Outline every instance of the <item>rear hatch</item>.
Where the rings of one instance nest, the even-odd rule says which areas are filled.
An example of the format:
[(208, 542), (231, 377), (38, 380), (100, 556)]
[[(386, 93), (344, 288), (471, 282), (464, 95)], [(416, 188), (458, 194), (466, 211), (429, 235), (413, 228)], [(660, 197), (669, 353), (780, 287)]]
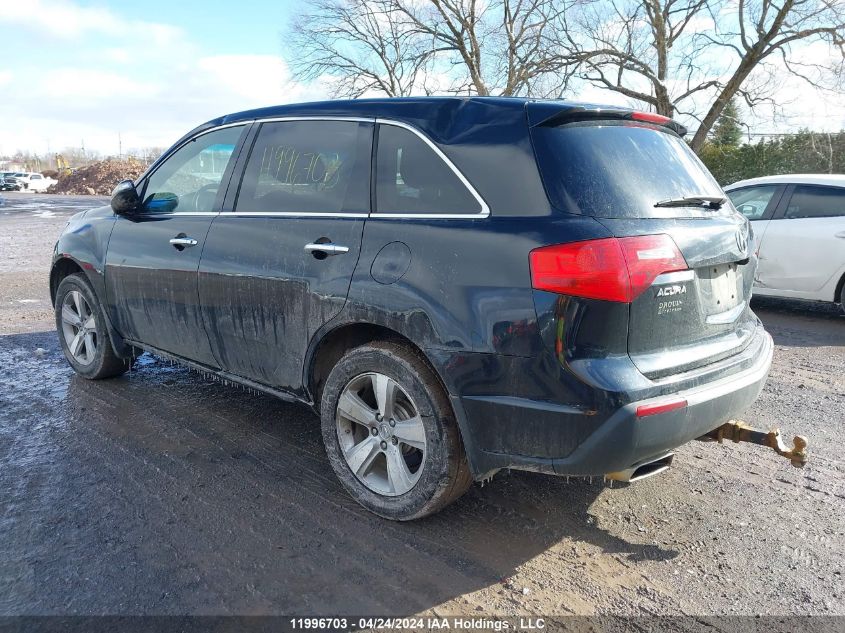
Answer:
[[(736, 211), (714, 179), (676, 131), (683, 129), (673, 122), (646, 113), (641, 121), (632, 119), (630, 111), (567, 110), (550, 113), (548, 103), (527, 104), (538, 163), (552, 204), (565, 213), (592, 216), (618, 238), (667, 234), (685, 260), (664, 270), (654, 268), (645, 285), (634, 292), (629, 304), (628, 353), (642, 374), (654, 379), (691, 370), (737, 353), (748, 345), (756, 329), (756, 318), (748, 307), (756, 262), (751, 245), (753, 239), (748, 221)], [(635, 252), (635, 257), (661, 259), (661, 253), (645, 248)]]

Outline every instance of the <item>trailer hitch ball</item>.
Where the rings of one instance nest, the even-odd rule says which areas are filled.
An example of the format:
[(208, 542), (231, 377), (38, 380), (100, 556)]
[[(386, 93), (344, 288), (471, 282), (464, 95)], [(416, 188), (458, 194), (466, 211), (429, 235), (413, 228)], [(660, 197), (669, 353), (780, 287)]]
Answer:
[(772, 448), (778, 454), (790, 460), (791, 465), (798, 468), (803, 468), (807, 462), (807, 438), (803, 436), (794, 436), (792, 448), (786, 445), (779, 429), (775, 429), (767, 432), (752, 428), (743, 421), (731, 420), (699, 439), (710, 441), (717, 441), (721, 444), (725, 439), (736, 443), (743, 442), (751, 443)]

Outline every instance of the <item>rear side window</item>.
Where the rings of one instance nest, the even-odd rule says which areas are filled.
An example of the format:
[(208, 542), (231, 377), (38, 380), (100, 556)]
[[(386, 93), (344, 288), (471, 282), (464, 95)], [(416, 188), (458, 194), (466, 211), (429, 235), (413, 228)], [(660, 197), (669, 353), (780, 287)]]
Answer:
[[(532, 129), (532, 137), (542, 177), (552, 204), (565, 212), (607, 218), (643, 218), (712, 216), (716, 212), (694, 207), (654, 208), (658, 201), (696, 196), (724, 197), (724, 193), (709, 172), (683, 140), (673, 133), (649, 126), (616, 121), (571, 123), (554, 127), (537, 126)], [(722, 208), (722, 214), (731, 211), (727, 205)]]
[(756, 220), (761, 219), (769, 205), (772, 198), (778, 189), (778, 185), (767, 185), (763, 186), (749, 187), (729, 192), (728, 195), (736, 208), (750, 220)]
[(832, 217), (845, 216), (845, 188), (817, 186), (797, 185), (795, 188), (786, 210), (785, 217), (790, 219)]
[(369, 174), (372, 127), (355, 122), (337, 121), (288, 121), (284, 122), (269, 122), (262, 125), (246, 166), (235, 208), (237, 212), (337, 213), (344, 212), (369, 213)]
[(477, 214), (481, 212), (481, 205), (457, 175), (427, 143), (413, 132), (400, 127), (383, 124), (379, 126), (377, 162), (376, 205), (378, 213), (427, 214)]

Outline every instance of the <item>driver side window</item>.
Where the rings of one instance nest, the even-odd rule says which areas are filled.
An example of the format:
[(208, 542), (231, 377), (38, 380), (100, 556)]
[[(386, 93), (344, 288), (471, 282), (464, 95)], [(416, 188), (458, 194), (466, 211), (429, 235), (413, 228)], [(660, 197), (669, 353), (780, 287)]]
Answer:
[(143, 196), (143, 210), (148, 213), (159, 213), (212, 211), (219, 186), (238, 140), (243, 130), (243, 126), (235, 126), (214, 131), (198, 136), (181, 147), (166, 159), (147, 180)]

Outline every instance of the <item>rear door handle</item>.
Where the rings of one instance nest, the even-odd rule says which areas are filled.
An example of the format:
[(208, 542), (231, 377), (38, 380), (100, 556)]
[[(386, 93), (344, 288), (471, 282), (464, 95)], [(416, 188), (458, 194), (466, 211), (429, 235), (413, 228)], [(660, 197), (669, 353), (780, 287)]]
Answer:
[(836, 232), (835, 237), (845, 239), (845, 231), (841, 231), (837, 233)]
[(178, 249), (182, 249), (186, 247), (196, 246), (199, 243), (196, 239), (185, 236), (177, 236), (169, 240), (169, 243)]
[(329, 256), (344, 254), (349, 252), (349, 247), (343, 246), (329, 242), (327, 243), (309, 243), (305, 245), (304, 250), (311, 253), (324, 253)]

